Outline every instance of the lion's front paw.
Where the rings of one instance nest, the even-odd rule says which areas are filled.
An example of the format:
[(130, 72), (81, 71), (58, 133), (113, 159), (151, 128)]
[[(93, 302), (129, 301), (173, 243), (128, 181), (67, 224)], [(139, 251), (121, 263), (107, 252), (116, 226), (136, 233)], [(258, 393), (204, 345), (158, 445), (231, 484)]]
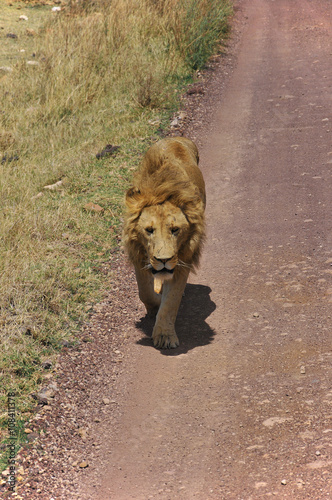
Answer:
[(157, 348), (162, 349), (175, 348), (179, 346), (179, 341), (174, 329), (170, 329), (169, 327), (166, 329), (158, 325), (157, 324), (154, 328), (152, 336), (154, 346)]

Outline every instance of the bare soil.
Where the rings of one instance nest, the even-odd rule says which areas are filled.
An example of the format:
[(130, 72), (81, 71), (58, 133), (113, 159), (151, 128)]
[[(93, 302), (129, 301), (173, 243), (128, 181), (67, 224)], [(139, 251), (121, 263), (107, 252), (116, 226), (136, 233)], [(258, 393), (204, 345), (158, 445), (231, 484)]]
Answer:
[(197, 142), (207, 187), (208, 237), (199, 274), (191, 276), (178, 316), (177, 329), (181, 347), (166, 352), (153, 349), (150, 337), (153, 324), (144, 317), (144, 306), (138, 301), (134, 276), (121, 255), (114, 256), (110, 296), (97, 307), (83, 333), (79, 348), (65, 348), (57, 368), (58, 389), (53, 403), (42, 410), (30, 424), (32, 434), (44, 427), (44, 433), (20, 454), (22, 468), (17, 498), (103, 500), (162, 500), (303, 499), (326, 500), (332, 496), (331, 417), (332, 250), (331, 183), (332, 161), (331, 128), (332, 124), (331, 103), (332, 6), (329, 0), (239, 0), (228, 51), (207, 70), (198, 89), (184, 100), (188, 118), (186, 127), (180, 131)]

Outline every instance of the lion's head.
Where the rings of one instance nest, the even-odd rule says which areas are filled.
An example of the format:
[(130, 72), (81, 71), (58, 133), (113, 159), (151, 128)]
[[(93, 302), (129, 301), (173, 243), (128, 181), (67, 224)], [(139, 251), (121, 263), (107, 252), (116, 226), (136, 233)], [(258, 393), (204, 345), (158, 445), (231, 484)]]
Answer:
[(138, 238), (140, 243), (145, 250), (147, 259), (146, 268), (151, 270), (153, 274), (162, 273), (165, 279), (172, 277), (172, 275), (177, 265), (186, 265), (179, 257), (179, 250), (187, 238), (188, 231), (190, 224), (181, 209), (168, 202), (163, 204), (144, 208), (137, 222)]
[(171, 277), (177, 265), (193, 268), (198, 262), (201, 246), (204, 236), (203, 203), (197, 192), (190, 193), (187, 200), (184, 200), (184, 191), (180, 197), (182, 201), (174, 199), (165, 192), (165, 201), (160, 203), (151, 203), (151, 197), (138, 191), (129, 190), (126, 199), (128, 208), (124, 233), (124, 238), (130, 258), (135, 265), (139, 265), (151, 270), (153, 274), (157, 272), (165, 272), (165, 278)]

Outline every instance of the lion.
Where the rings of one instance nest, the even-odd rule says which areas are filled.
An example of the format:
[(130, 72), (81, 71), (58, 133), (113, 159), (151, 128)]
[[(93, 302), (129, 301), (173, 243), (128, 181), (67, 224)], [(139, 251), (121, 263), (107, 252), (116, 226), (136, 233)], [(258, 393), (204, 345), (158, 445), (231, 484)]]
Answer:
[(197, 268), (205, 236), (205, 225), (204, 214), (206, 202), (205, 187), (203, 176), (198, 166), (199, 159), (197, 147), (191, 140), (183, 137), (174, 137), (161, 140), (149, 148), (134, 179), (134, 186), (126, 192), (126, 211), (124, 223), (123, 240), (129, 259), (134, 264), (140, 299), (146, 307), (148, 315), (156, 316), (152, 337), (154, 347), (162, 349), (179, 347), (179, 341), (175, 331), (175, 321), (189, 274)]

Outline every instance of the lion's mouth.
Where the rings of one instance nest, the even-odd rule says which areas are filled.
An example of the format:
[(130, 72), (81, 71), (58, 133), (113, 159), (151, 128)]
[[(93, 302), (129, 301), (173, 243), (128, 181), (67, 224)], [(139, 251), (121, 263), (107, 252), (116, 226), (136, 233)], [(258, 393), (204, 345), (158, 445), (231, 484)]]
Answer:
[(152, 274), (164, 273), (165, 272), (169, 274), (173, 274), (174, 273), (174, 269), (168, 269), (164, 267), (163, 269), (159, 270), (157, 270), (153, 268), (151, 270)]

